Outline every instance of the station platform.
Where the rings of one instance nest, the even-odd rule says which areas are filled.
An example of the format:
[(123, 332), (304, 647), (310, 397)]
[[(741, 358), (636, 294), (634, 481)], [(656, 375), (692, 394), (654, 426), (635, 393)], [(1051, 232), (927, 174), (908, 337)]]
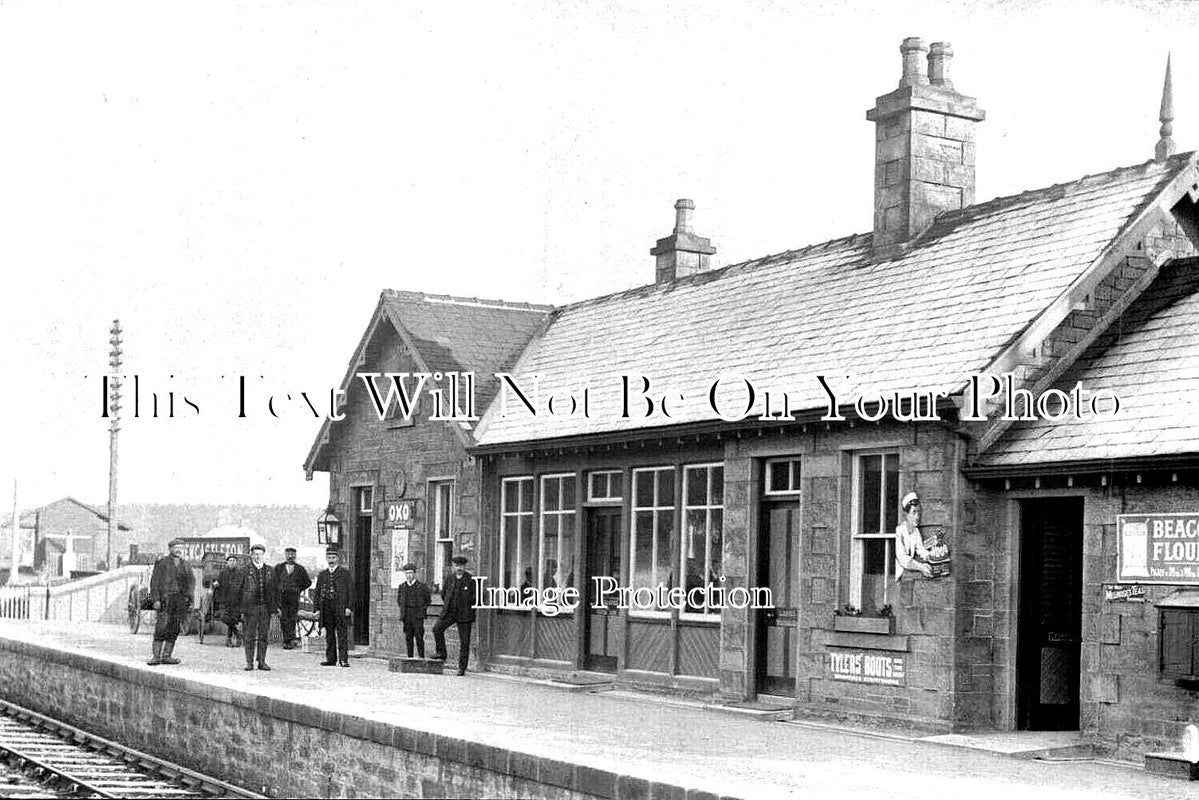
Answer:
[(151, 636), (114, 625), (44, 622), (0, 622), (0, 697), (273, 797), (501, 797), (714, 800), (718, 798), (840, 797), (858, 793), (875, 799), (921, 796), (1153, 798), (1193, 797), (1189, 787), (1126, 765), (1092, 761), (1051, 762), (1023, 759), (894, 735), (875, 735), (828, 726), (775, 721), (771, 717), (591, 687), (552, 684), (485, 673), (430, 675), (391, 672), (383, 659), (353, 658), (351, 668), (321, 667), (324, 643), (315, 639), (308, 651), (269, 650), (270, 672), (245, 672), (243, 650), (226, 648), (223, 638), (181, 637), (175, 651), (182, 665), (147, 667)]

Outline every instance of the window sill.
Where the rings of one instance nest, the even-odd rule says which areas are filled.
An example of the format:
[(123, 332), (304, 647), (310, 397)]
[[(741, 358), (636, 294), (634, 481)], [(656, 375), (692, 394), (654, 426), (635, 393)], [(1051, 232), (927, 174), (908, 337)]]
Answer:
[(889, 635), (894, 634), (895, 624), (895, 617), (870, 617), (834, 615), (833, 631), (844, 632)]
[(909, 636), (902, 635), (852, 632), (817, 629), (813, 631), (814, 645), (826, 647), (838, 647), (897, 652), (910, 652)]

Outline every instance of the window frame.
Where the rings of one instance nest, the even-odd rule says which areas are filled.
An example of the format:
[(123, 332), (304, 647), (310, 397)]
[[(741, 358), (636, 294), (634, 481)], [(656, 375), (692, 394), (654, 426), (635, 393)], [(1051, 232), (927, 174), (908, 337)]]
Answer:
[[(453, 554), (454, 542), (453, 522), (454, 518), (454, 491), (456, 480), (452, 477), (436, 477), (427, 479), (428, 512), (427, 517), (427, 541), (431, 546), (434, 584), (430, 587), (434, 594), (443, 594), (445, 576), (449, 573), (450, 558)], [(443, 487), (447, 489), (446, 518), (444, 527), (440, 524), (442, 519), (442, 507), (440, 491)], [(443, 546), (448, 543), (449, 549), (448, 554)], [(441, 535), (444, 528), (446, 535)]]
[[(712, 528), (711, 523), (713, 510), (719, 510), (721, 517), (721, 549), (724, 542), (724, 461), (678, 465), (682, 471), (682, 492), (677, 525), (679, 548), (680, 585), (686, 593), (689, 588), (686, 583), (686, 569), (687, 551), (684, 540), (688, 510), (705, 510), (704, 548), (705, 552), (703, 567), (705, 578), (710, 570), (712, 545), (711, 538)], [(689, 505), (688, 500), (688, 488), (689, 472), (702, 470), (706, 481), (705, 493), (708, 503), (704, 505)], [(684, 604), (679, 610), (679, 617), (683, 620), (719, 623), (721, 617), (721, 608), (709, 609), (702, 611), (686, 611), (686, 597), (684, 593)], [(719, 497), (712, 497), (712, 472), (716, 469), (720, 469), (721, 489)], [(723, 553), (720, 561), (723, 568)], [(713, 498), (719, 503), (712, 503)]]
[[(771, 498), (794, 498), (802, 495), (802, 457), (793, 457), (766, 458), (763, 469), (763, 496)], [(785, 490), (773, 490), (770, 485), (771, 473), (771, 468), (780, 464), (789, 464), (788, 483), (789, 488)]]
[[(851, 493), (851, 508), (848, 589), (845, 602), (864, 612), (863, 597), (866, 542), (880, 540), (884, 542), (883, 596), (882, 605), (893, 604), (896, 594), (893, 585), (895, 581), (895, 550), (897, 546), (897, 538), (894, 528), (887, 530), (887, 457), (892, 456), (896, 459), (895, 484), (894, 490), (896, 520), (898, 525), (898, 502), (901, 496), (899, 489), (901, 481), (899, 465), (900, 452), (897, 447), (860, 450), (852, 452)], [(865, 533), (861, 531), (863, 510), (864, 474), (864, 460), (872, 457), (881, 458), (880, 517), (880, 528), (877, 532)]]
[[(547, 516), (555, 516), (558, 520), (557, 532), (558, 548), (556, 559), (559, 565), (559, 572), (565, 578), (570, 577), (569, 585), (573, 586), (574, 570), (577, 564), (572, 563), (572, 569), (569, 575), (561, 572), (562, 558), (561, 544), (564, 518), (569, 517), (572, 528), (570, 561), (574, 562), (574, 549), (577, 545), (579, 536), (577, 516), (578, 494), (578, 472), (562, 472), (560, 473), (545, 473), (538, 476), (537, 485), (539, 492), (535, 506), (537, 517), (537, 548), (538, 558), (536, 587), (539, 593), (545, 589), (545, 523)], [(559, 508), (551, 510), (546, 508), (546, 483), (552, 480), (558, 481)], [(562, 489), (566, 479), (574, 480), (574, 504), (568, 507), (561, 505), (563, 494)], [(572, 613), (564, 609), (559, 615), (567, 615)], [(557, 589), (562, 590), (567, 587), (558, 584)]]
[[(520, 566), (520, 557), (524, 550), (521, 545), (526, 545), (530, 554), (533, 550), (537, 511), (535, 501), (535, 488), (537, 483), (534, 474), (503, 477), (500, 484), (500, 515), (499, 568), (501, 577), (502, 589), (516, 588), (519, 592), (520, 586), (519, 582), (515, 587), (509, 587), (503, 579), (505, 567), (507, 535), (506, 524), (510, 518), (516, 523), (517, 561), (514, 579), (521, 580), (523, 575)], [(507, 484), (517, 484), (517, 510), (507, 510)], [(523, 605), (510, 606), (506, 601), (506, 594), (502, 594), (499, 603), (501, 607), (526, 610)], [(521, 511), (526, 490), (529, 496), (529, 511)], [(527, 529), (522, 537), (522, 518), (527, 522)]]
[[(666, 545), (668, 549), (677, 541), (681, 541), (679, 527), (679, 470), (683, 465), (677, 463), (669, 465), (633, 468), (630, 473), (629, 540), (629, 591), (634, 591), (639, 587), (633, 584), (637, 569), (637, 529), (636, 522), (638, 512), (653, 511), (652, 543), (649, 588), (654, 590), (663, 583), (658, 578), (659, 512), (669, 510), (673, 531)], [(653, 473), (653, 506), (638, 506), (637, 475), (646, 472)], [(658, 505), (658, 484), (657, 473), (670, 471), (672, 476), (674, 492), (667, 505)], [(634, 617), (667, 619), (672, 615), (674, 608), (639, 609), (630, 605), (628, 616)], [(672, 560), (668, 554), (666, 563), (669, 570)]]
[[(587, 502), (592, 503), (605, 503), (622, 504), (624, 499), (624, 490), (623, 483), (624, 469), (600, 469), (586, 472)], [(600, 476), (604, 476), (608, 494), (601, 497), (595, 495), (593, 479)], [(621, 492), (615, 495), (611, 494), (613, 476), (620, 476), (622, 483)]]

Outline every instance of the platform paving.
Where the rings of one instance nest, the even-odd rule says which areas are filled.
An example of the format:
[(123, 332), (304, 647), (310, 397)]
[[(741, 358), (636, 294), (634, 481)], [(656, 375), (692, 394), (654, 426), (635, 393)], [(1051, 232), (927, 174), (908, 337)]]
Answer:
[(714, 793), (712, 797), (906, 798), (915, 796), (1057, 798), (1197, 798), (1193, 785), (1149, 774), (1135, 766), (1096, 761), (1047, 761), (1019, 759), (977, 747), (979, 736), (966, 747), (948, 747), (954, 740), (928, 741), (893, 734), (879, 735), (832, 726), (773, 721), (768, 715), (736, 714), (689, 702), (520, 680), (483, 673), (428, 675), (391, 672), (385, 659), (353, 658), (351, 668), (320, 667), (324, 647), (314, 646), (307, 651), (270, 650), (271, 672), (243, 672), (243, 651), (224, 647), (224, 638), (211, 637), (201, 646), (194, 636), (181, 638), (175, 654), (184, 660), (179, 666), (145, 667), (150, 648), (149, 634), (132, 635), (125, 627), (94, 624), (0, 622), (0, 638), (28, 641), (221, 686), (498, 746)]

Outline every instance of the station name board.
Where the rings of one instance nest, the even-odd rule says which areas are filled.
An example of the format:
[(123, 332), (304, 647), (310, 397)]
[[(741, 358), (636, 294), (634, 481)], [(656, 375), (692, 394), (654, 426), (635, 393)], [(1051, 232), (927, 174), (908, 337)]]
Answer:
[(249, 537), (198, 537), (194, 538), (180, 537), (182, 542), (183, 550), (182, 558), (186, 561), (202, 562), (205, 553), (213, 552), (225, 554), (246, 555), (249, 551), (250, 541)]
[(1155, 514), (1121, 515), (1117, 516), (1118, 536), (1118, 580), (1122, 582), (1199, 585), (1199, 513)]
[(850, 682), (898, 686), (906, 685), (906, 669), (905, 656), (901, 654), (883, 654), (873, 651), (845, 649), (837, 649), (829, 652), (829, 672), (832, 679)]

